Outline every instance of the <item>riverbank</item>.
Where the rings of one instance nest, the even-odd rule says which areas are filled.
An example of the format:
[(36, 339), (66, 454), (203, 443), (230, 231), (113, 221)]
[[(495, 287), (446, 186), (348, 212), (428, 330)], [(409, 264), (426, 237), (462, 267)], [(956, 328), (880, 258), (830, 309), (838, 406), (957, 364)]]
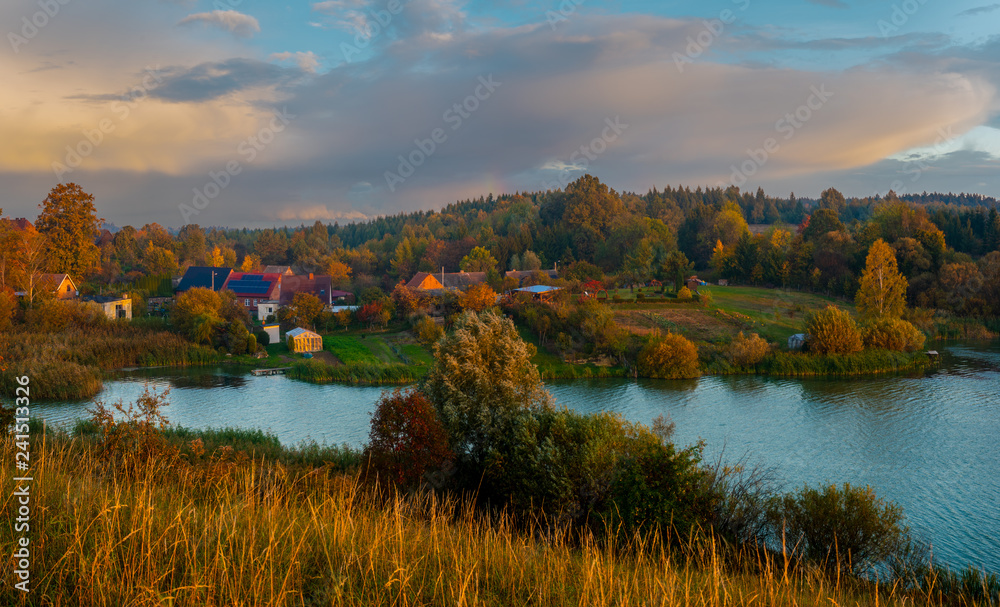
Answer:
[[(156, 599), (180, 607), (214, 604), (420, 605), (739, 605), (764, 600), (770, 605), (944, 605), (955, 599), (974, 606), (976, 595), (962, 596), (961, 579), (944, 571), (919, 587), (887, 586), (847, 578), (831, 579), (810, 568), (796, 568), (778, 556), (742, 556), (712, 538), (666, 544), (657, 534), (620, 538), (575, 537), (561, 529), (543, 525), (524, 528), (505, 515), (485, 518), (463, 499), (424, 493), (406, 495), (376, 490), (358, 481), (359, 454), (341, 450), (286, 449), (260, 432), (171, 430), (151, 443), (140, 443), (126, 453), (104, 449), (85, 425), (76, 437), (33, 426), (31, 550), (31, 597), (40, 604), (129, 604)], [(13, 436), (3, 436), (0, 465), (12, 470), (15, 448)], [(0, 521), (0, 537), (7, 546), (17, 541), (13, 516)], [(0, 603), (15, 604), (23, 597), (9, 584), (0, 589)], [(0, 560), (0, 575), (13, 579), (13, 559)], [(14, 482), (8, 474), (0, 483), (5, 496), (14, 494)]]

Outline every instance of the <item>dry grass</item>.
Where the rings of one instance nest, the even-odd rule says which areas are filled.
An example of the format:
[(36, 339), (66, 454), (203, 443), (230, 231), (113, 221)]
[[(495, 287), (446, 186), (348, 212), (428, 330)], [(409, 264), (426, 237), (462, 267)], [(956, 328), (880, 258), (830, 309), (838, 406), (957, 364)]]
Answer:
[[(560, 535), (540, 537), (518, 531), (507, 516), (489, 520), (454, 499), (380, 494), (362, 489), (354, 478), (319, 468), (295, 468), (234, 457), (229, 449), (188, 460), (165, 458), (131, 476), (121, 476), (82, 441), (36, 437), (32, 493), (32, 592), (26, 596), (5, 583), (0, 590), (0, 604), (117, 606), (386, 605), (864, 605), (927, 603), (897, 590), (837, 583), (816, 574), (793, 574), (781, 559), (737, 565), (725, 564), (715, 543), (691, 544), (685, 556), (654, 539), (634, 538), (626, 544), (585, 539), (573, 544)], [(0, 525), (0, 543), (14, 545), (13, 517), (5, 517)], [(13, 441), (4, 438), (1, 467), (13, 470)], [(3, 476), (4, 511), (12, 512), (12, 480)], [(12, 580), (12, 559), (3, 559), (0, 572), (4, 580)]]

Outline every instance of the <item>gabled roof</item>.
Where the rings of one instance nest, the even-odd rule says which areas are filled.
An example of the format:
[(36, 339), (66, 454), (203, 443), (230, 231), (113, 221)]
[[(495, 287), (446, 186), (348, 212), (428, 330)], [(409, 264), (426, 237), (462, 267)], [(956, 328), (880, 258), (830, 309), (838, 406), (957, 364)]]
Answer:
[(19, 231), (25, 230), (33, 226), (31, 222), (25, 218), (18, 218), (14, 219), (0, 218), (0, 223), (6, 222), (12, 228)]
[(192, 266), (187, 269), (175, 291), (182, 292), (195, 287), (212, 289), (213, 284), (212, 272), (215, 272), (214, 281), (214, 291), (220, 291), (232, 272), (232, 269), (227, 267), (210, 267)]
[(273, 299), (281, 282), (281, 275), (274, 273), (261, 274), (253, 273), (232, 272), (223, 287), (229, 290), (239, 297), (250, 298), (260, 298)]
[(332, 278), (328, 275), (313, 275), (313, 277), (298, 275), (286, 275), (282, 277), (280, 299), (282, 305), (290, 304), (295, 294), (301, 292), (310, 293), (318, 297), (324, 304), (329, 305), (333, 300)]
[(439, 280), (429, 273), (425, 272), (418, 272), (405, 286), (412, 289), (418, 289), (431, 290), (443, 288)]
[(273, 273), (290, 275), (294, 274), (290, 266), (269, 265), (264, 268), (263, 273)]
[(320, 337), (319, 334), (304, 328), (296, 328), (286, 332), (286, 337), (297, 337), (301, 335), (313, 336)]
[(61, 274), (49, 273), (39, 275), (38, 282), (38, 287), (47, 287), (57, 291), (62, 286), (65, 281), (69, 281), (72, 290), (77, 290), (77, 287), (69, 275), (64, 273)]

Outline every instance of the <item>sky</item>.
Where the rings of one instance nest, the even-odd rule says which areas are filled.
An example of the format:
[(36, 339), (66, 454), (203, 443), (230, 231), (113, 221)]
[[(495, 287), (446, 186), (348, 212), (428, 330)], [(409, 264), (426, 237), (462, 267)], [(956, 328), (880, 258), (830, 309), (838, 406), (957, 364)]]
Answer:
[(463, 198), (561, 188), (587, 172), (621, 192), (642, 192), (665, 185), (762, 187), (769, 195), (815, 197), (831, 186), (850, 196), (931, 191), (975, 192), (1000, 198), (1000, 4), (973, 0), (798, 0), (611, 1), (583, 0), (325, 0), (310, 2), (247, 0), (3, 0), (0, 14), (0, 207), (7, 216), (33, 218), (51, 187), (72, 180), (94, 195), (99, 216), (120, 226), (146, 224), (254, 227), (352, 221), (404, 211), (438, 209)]

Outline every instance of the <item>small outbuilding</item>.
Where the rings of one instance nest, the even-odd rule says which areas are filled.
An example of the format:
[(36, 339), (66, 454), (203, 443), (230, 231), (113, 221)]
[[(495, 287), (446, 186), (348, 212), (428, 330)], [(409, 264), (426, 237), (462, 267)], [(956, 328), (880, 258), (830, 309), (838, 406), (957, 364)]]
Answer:
[(706, 283), (696, 276), (692, 276), (685, 281), (685, 286), (690, 290), (692, 294), (698, 294), (698, 287)]
[(91, 302), (100, 306), (105, 316), (110, 319), (132, 319), (132, 301), (130, 297), (126, 295), (121, 296), (86, 296), (81, 299), (85, 302)]
[(323, 351), (322, 337), (318, 334), (305, 328), (296, 328), (286, 333), (286, 338), (289, 350), (293, 352), (300, 353)]
[(808, 335), (803, 333), (791, 335), (788, 339), (788, 350), (799, 350), (803, 349), (808, 339)]
[(268, 345), (280, 343), (279, 324), (275, 323), (270, 325), (266, 324), (262, 327), (263, 332), (268, 335)]

